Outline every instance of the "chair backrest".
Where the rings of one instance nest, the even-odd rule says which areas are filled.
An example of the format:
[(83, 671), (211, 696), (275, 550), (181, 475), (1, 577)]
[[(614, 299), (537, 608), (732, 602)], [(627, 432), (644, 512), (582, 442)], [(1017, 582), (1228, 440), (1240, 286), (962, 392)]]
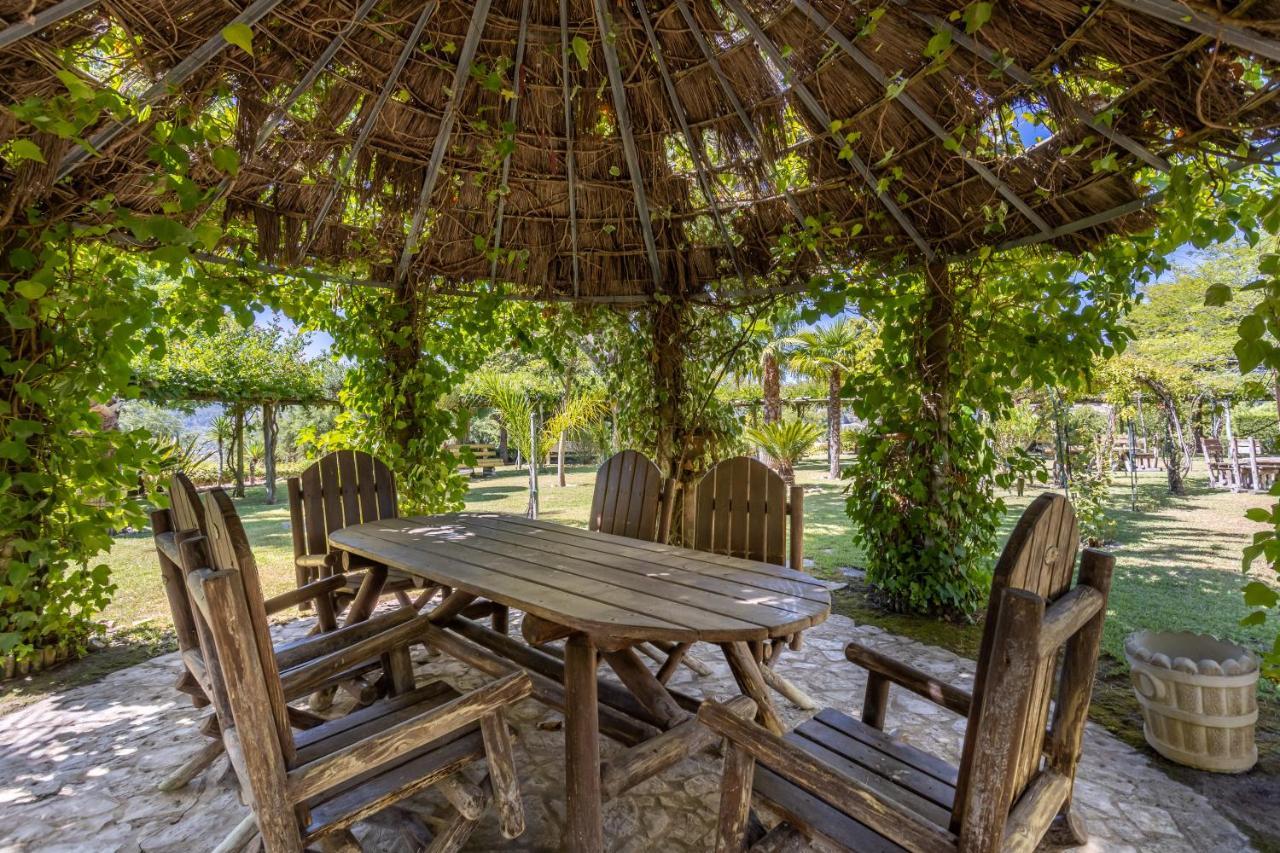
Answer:
[(788, 489), (781, 476), (756, 459), (748, 457), (736, 457), (717, 462), (684, 496), (684, 544), (692, 548), (779, 565), (787, 565), (796, 570), (803, 569), (803, 489), (797, 485)]
[(198, 531), (201, 535), (205, 535), (205, 511), (198, 492), (190, 478), (184, 472), (176, 471), (171, 477), (169, 494), (170, 500), (170, 509), (175, 530), (179, 532)]
[(287, 481), (289, 498), (294, 557), (329, 553), (328, 535), (335, 530), (350, 525), (396, 517), (398, 510), (394, 475), (386, 465), (369, 454), (359, 451), (343, 450), (328, 454), (303, 471), (301, 475)]
[(589, 530), (652, 541), (657, 537), (662, 515), (663, 478), (658, 466), (642, 453), (632, 450), (624, 450), (609, 458), (598, 468), (589, 520)]
[[(218, 572), (227, 572), (238, 601), (234, 606), (207, 615), (208, 622), (249, 633), (259, 668), (244, 667), (244, 661), (228, 661), (221, 646), (216, 651), (222, 680), (232, 687), (228, 691), (232, 713), (237, 727), (245, 723), (245, 714), (269, 715), (286, 762), (292, 762), (295, 751), (288, 711), (270, 634), (268, 618), (257, 566), (240, 518), (230, 498), (223, 489), (214, 489), (202, 495), (207, 527), (207, 554), (211, 568)], [(243, 701), (250, 691), (234, 689), (234, 680), (252, 678), (263, 683), (253, 685), (252, 693), (265, 694), (268, 706), (263, 707)]]
[[(1074, 749), (1052, 749), (1071, 764), (1065, 775), (1073, 776), (1096, 664), (1106, 597), (1109, 591), (1111, 556), (1089, 550), (1081, 569), (1080, 585), (1091, 603), (1091, 620), (1048, 645), (1046, 610), (1070, 591), (1080, 541), (1075, 512), (1062, 495), (1045, 493), (1038, 497), (1021, 516), (996, 566), (979, 657), (952, 818), (952, 828), (960, 833), (985, 831), (965, 824), (978, 824), (1001, 831), (1010, 809), (1038, 778), (1047, 745), (1074, 740)], [(1066, 643), (1067, 659), (1059, 674), (1058, 651)], [(1052, 731), (1048, 726), (1051, 700), (1057, 708)]]

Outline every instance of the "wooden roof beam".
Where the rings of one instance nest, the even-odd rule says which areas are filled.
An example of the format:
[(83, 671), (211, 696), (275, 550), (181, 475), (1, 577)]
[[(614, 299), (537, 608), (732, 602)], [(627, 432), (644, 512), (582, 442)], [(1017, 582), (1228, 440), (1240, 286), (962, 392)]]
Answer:
[(635, 199), (638, 219), (641, 227), (655, 290), (659, 292), (663, 291), (663, 275), (657, 252), (651, 216), (643, 181), (638, 150), (633, 136), (629, 108), (620, 63), (615, 44), (610, 32), (611, 17), (605, 0), (593, 0), (601, 48), (604, 54), (607, 73), (613, 98), (618, 132), (621, 140)]
[[(792, 0), (793, 5), (821, 30), (825, 32), (841, 49), (849, 57), (881, 86), (889, 86), (889, 78), (878, 64), (857, 47), (837, 28), (806, 0)], [(956, 152), (963, 160), (967, 166), (1003, 197), (1042, 233), (1051, 231), (1049, 224), (1039, 215), (1004, 181), (983, 164), (958, 146)], [(945, 143), (954, 139), (905, 89), (897, 95), (897, 101), (939, 140)]]
[(579, 237), (578, 230), (576, 173), (576, 162), (574, 142), (574, 133), (569, 72), (570, 43), (568, 31), (568, 0), (560, 0), (559, 4), (560, 26), (559, 30), (561, 53), (562, 100), (565, 117), (566, 167), (568, 190), (569, 221), (571, 248), (572, 285), (574, 296), (578, 296), (580, 291)]
[(1150, 17), (1205, 35), (1261, 57), (1280, 62), (1280, 41), (1256, 33), (1201, 10), (1189, 2), (1171, 2), (1167, 0), (1110, 0), (1115, 4)]
[(339, 193), (346, 178), (354, 168), (358, 158), (402, 72), (409, 60), (427, 23), (439, 6), (438, 0), (432, 0), (425, 4), (392, 68), (368, 113), (348, 154), (346, 166), (335, 176), (333, 185), (313, 220), (305, 241), (299, 253), (299, 257), (305, 257), (313, 244)]
[(396, 278), (397, 284), (403, 284), (407, 277), (410, 264), (423, 228), (427, 211), (456, 122), (461, 95), (469, 80), (471, 68), (488, 15), (491, 0), (478, 0), (474, 6), (468, 29), (455, 71), (452, 92), (434, 142), (431, 158), (421, 188), (413, 217), (397, 268)]
[[(947, 31), (954, 42), (985, 61), (994, 68), (1002, 70), (1018, 83), (1032, 90), (1040, 92), (1048, 99), (1045, 87), (1028, 72), (1016, 63), (1006, 61), (1007, 57), (1000, 56), (992, 49), (976, 41), (959, 28), (936, 16), (911, 10), (912, 15), (936, 29)], [(1104, 137), (1128, 151), (1150, 166), (1166, 172), (1171, 168), (1167, 160), (1154, 153), (1127, 135), (1100, 122), (1090, 112), (1073, 100), (1066, 98), (1066, 103), (1073, 117)], [(908, 0), (893, 0), (901, 6)]]
[[(733, 107), (745, 131), (756, 147), (758, 157), (763, 161), (764, 156), (762, 140), (758, 131), (737, 94), (733, 89), (712, 46), (691, 11), (686, 0), (675, 0), (675, 4), (694, 38), (708, 65), (712, 70), (722, 91)], [(803, 225), (805, 216), (788, 188), (783, 192), (789, 209), (799, 225)]]
[(705, 152), (694, 136), (689, 126), (686, 112), (681, 102), (663, 52), (645, 4), (645, 0), (633, 0), (640, 18), (667, 94), (670, 105), (679, 125), (695, 169), (696, 179), (726, 246), (738, 275), (744, 286), (749, 286), (749, 276), (722, 215), (714, 188), (706, 168)]
[[(777, 46), (751, 14), (739, 0), (723, 0), (724, 4), (744, 26), (762, 51), (781, 72), (792, 78), (792, 90), (805, 108), (822, 127), (825, 135), (831, 136), (832, 119), (806, 85), (796, 77)], [(856, 152), (850, 151), (847, 159), (872, 193), (921, 251), (928, 260), (932, 261), (935, 256), (934, 251), (897, 204), (880, 188), (878, 179)], [(833, 139), (839, 147), (844, 147), (842, 139)]]
[[(519, 106), (523, 91), (523, 70), (527, 41), (530, 5), (531, 0), (522, 0), (520, 21), (513, 70), (512, 100), (508, 115), (509, 122), (514, 126), (518, 116)], [(498, 258), (497, 252), (502, 246), (506, 200), (509, 189), (508, 183), (510, 171), (511, 153), (504, 155), (501, 171), (500, 188), (493, 239), (494, 254), (490, 264), (490, 275), (491, 283), (496, 283)]]
[[(173, 89), (180, 86), (197, 71), (221, 53), (229, 44), (220, 31), (209, 38), (144, 92), (137, 104), (142, 108), (152, 106), (170, 94)], [(90, 149), (99, 153), (137, 123), (133, 116), (123, 121), (112, 121), (91, 136), (88, 147), (76, 146), (65, 155), (59, 165), (56, 180), (65, 178), (90, 156)], [(239, 24), (252, 27), (273, 11), (284, 0), (257, 0), (232, 19), (227, 26)]]
[(96, 4), (99, 0), (63, 0), (34, 15), (28, 20), (13, 24), (0, 31), (0, 49), (3, 49), (29, 36), (34, 35), (68, 17)]

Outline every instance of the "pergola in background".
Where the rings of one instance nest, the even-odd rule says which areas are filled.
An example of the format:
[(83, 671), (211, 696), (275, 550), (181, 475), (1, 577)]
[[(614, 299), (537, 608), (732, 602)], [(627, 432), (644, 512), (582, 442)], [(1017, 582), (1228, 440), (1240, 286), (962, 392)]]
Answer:
[[(60, 52), (92, 55), (101, 34), (122, 35), (136, 46), (109, 68), (114, 85), (158, 120), (177, 102), (233, 109), (242, 169), (233, 180), (198, 162), (193, 176), (217, 187), (225, 218), (253, 225), (254, 246), (222, 245), (219, 257), (240, 258), (248, 247), (265, 268), (355, 266), (366, 283), (471, 292), (496, 284), (513, 296), (618, 303), (645, 302), (655, 293), (703, 301), (785, 287), (825, 260), (810, 255), (779, 270), (777, 241), (791, 228), (822, 222), (828, 260), (928, 263), (984, 248), (1046, 242), (1070, 251), (1148, 222), (1156, 176), (1178, 158), (1203, 152), (1257, 159), (1276, 142), (1279, 1), (1263, 0), (1218, 7), (1174, 0), (997, 0), (991, 3), (809, 0), (316, 0), (0, 0), (0, 95), (6, 103), (57, 92)], [(56, 216), (108, 191), (136, 206), (152, 204), (147, 164), (148, 126), (108, 122), (90, 135), (101, 157), (51, 137), (38, 139), (50, 162), (0, 168), (0, 192), (14, 211), (37, 202)], [(223, 33), (234, 23), (253, 28), (253, 56), (228, 45)], [(0, 113), (0, 141), (31, 131)]]

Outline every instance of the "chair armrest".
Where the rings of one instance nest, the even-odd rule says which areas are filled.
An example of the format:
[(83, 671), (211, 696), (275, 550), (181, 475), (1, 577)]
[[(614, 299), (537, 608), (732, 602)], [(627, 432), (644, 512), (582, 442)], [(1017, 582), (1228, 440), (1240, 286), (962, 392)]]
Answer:
[(274, 614), (305, 601), (318, 599), (323, 595), (329, 594), (346, 585), (349, 580), (344, 574), (336, 574), (291, 590), (269, 599), (265, 603), (265, 608), (268, 615)]
[[(855, 778), (754, 722), (737, 716), (724, 706), (708, 700), (699, 707), (698, 719), (730, 742), (726, 754), (726, 767), (735, 764), (744, 771), (741, 775), (748, 793), (751, 786), (751, 765), (757, 761), (796, 786), (825, 801), (842, 812), (908, 850), (932, 853), (956, 848), (956, 837), (945, 828), (934, 824), (898, 802), (891, 781), (883, 780), (886, 790), (880, 790), (873, 775)], [(734, 750), (749, 757), (745, 763), (729, 760)], [(725, 783), (723, 791), (733, 786)]]
[(290, 670), (348, 647), (360, 641), (379, 634), (413, 618), (416, 614), (411, 609), (399, 608), (330, 632), (318, 634), (282, 645), (276, 649), (277, 665), (281, 672)]
[(294, 565), (309, 568), (317, 568), (336, 565), (338, 561), (338, 556), (337, 552), (328, 552), (319, 554), (303, 554), (294, 556)]
[[(337, 643), (331, 652), (281, 673), (282, 686), (286, 697), (298, 697), (319, 687), (331, 677), (368, 660), (375, 658), (421, 639), (430, 618), (429, 615), (416, 615), (410, 608), (400, 608), (389, 616), (400, 611), (408, 611), (409, 619), (352, 642), (350, 636), (336, 636)], [(335, 636), (375, 620), (369, 621), (322, 635), (317, 640), (335, 640)]]
[(295, 803), (300, 803), (401, 757), (451, 733), (471, 725), (532, 694), (532, 683), (527, 673), (519, 671), (499, 679), (454, 700), (292, 770), (288, 775), (289, 799)]
[(845, 655), (848, 660), (868, 670), (869, 674), (888, 680), (962, 716), (969, 716), (973, 701), (972, 695), (967, 691), (943, 682), (924, 672), (857, 643), (851, 643), (846, 646)]

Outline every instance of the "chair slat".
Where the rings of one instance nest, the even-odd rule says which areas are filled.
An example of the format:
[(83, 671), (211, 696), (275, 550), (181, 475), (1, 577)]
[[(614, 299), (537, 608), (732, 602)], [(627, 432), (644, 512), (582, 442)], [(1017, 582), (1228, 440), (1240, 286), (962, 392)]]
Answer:
[(303, 518), (306, 540), (306, 553), (314, 555), (328, 553), (327, 532), (324, 523), (324, 509), (322, 501), (323, 492), (320, 469), (318, 462), (304, 470), (300, 478), (302, 498)]
[(354, 453), (355, 462), (359, 509), (358, 523), (362, 523), (379, 520), (374, 463), (373, 457), (365, 453)]
[(342, 527), (360, 523), (361, 517), (359, 502), (357, 472), (354, 452), (348, 450), (337, 451), (337, 460), (339, 480), (338, 486), (342, 508)]
[(649, 541), (654, 541), (657, 531), (661, 493), (661, 477), (657, 466), (643, 454), (632, 450), (624, 450), (606, 460), (598, 470), (593, 495), (589, 529)]
[(321, 487), (321, 499), (323, 507), (324, 519), (323, 529), (326, 535), (344, 526), (343, 520), (338, 469), (338, 453), (332, 453), (319, 460)]

